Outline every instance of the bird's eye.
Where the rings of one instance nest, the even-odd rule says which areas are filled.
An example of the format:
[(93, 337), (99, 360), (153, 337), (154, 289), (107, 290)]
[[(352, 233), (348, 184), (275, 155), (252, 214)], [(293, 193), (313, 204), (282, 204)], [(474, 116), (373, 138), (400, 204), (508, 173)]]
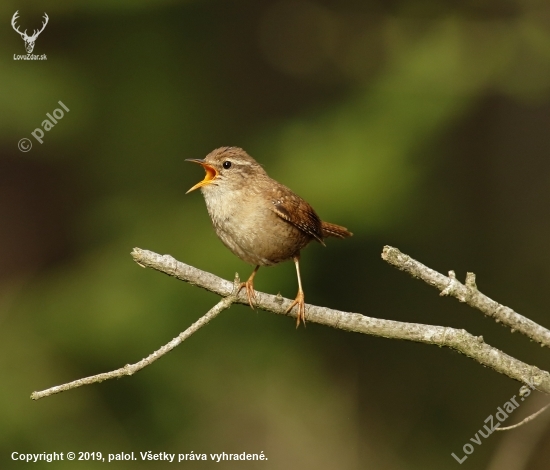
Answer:
[(223, 166), (224, 169), (229, 169), (231, 167), (232, 163), (229, 161), (224, 161), (222, 166)]

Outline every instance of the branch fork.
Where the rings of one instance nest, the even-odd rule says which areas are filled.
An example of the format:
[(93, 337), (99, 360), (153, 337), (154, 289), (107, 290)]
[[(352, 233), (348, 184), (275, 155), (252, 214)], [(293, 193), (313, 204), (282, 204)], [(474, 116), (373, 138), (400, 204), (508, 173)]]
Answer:
[[(473, 336), (465, 330), (441, 326), (401, 322), (364, 316), (358, 313), (347, 312), (306, 304), (307, 321), (349, 331), (387, 338), (405, 340), (448, 347), (457, 351), (494, 370), (544, 393), (550, 394), (550, 373), (525, 363), (485, 343), (482, 336)], [(143, 268), (151, 268), (219, 295), (223, 298), (202, 317), (168, 343), (137, 363), (126, 365), (116, 370), (88, 377), (40, 391), (33, 392), (31, 398), (35, 400), (68, 390), (114, 378), (132, 375), (168, 353), (234, 303), (248, 304), (247, 294), (238, 290), (240, 283), (238, 276), (231, 282), (176, 260), (171, 255), (162, 255), (135, 247), (131, 254), (135, 262)], [(447, 277), (423, 265), (395, 248), (385, 246), (381, 257), (390, 264), (439, 289), (440, 295), (453, 296), (514, 330), (518, 331), (544, 346), (550, 347), (550, 331), (482, 294), (477, 288), (474, 273), (467, 273), (465, 285), (457, 280), (454, 271), (450, 271)], [(256, 291), (256, 307), (272, 313), (296, 317), (295, 311), (285, 312), (292, 300), (284, 298), (279, 294), (272, 295)]]

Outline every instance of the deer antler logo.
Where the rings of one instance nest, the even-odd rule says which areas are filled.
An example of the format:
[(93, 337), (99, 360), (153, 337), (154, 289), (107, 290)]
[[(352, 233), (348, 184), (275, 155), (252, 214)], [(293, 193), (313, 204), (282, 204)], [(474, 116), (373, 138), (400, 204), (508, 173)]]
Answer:
[(25, 47), (28, 53), (32, 53), (34, 48), (35, 42), (39, 34), (43, 31), (47, 24), (49, 19), (47, 14), (44, 12), (44, 21), (40, 30), (35, 30), (31, 37), (26, 34), (26, 29), (24, 33), (18, 30), (20, 29), (16, 26), (16, 21), (18, 18), (18, 11), (16, 11), (11, 20), (11, 24), (14, 30), (20, 34), (25, 43)]

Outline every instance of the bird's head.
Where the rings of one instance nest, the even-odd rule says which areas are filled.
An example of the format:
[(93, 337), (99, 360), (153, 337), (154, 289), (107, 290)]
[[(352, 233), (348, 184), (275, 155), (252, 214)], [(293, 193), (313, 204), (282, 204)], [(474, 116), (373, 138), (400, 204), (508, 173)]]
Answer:
[(250, 156), (242, 149), (238, 147), (221, 147), (211, 152), (203, 159), (189, 159), (185, 160), (201, 165), (204, 168), (206, 173), (205, 178), (187, 191), (187, 193), (199, 188), (203, 191), (210, 191), (217, 187), (227, 189), (238, 189), (249, 183), (251, 178), (266, 174), (262, 167)]

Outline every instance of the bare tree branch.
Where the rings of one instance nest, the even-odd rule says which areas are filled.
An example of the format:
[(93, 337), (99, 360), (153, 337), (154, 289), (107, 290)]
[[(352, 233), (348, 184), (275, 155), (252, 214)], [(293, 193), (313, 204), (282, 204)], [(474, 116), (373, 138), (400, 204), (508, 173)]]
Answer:
[[(345, 312), (306, 304), (306, 317), (309, 321), (349, 331), (395, 339), (400, 339), (448, 347), (454, 349), (499, 372), (523, 383), (532, 386), (545, 393), (550, 394), (550, 374), (535, 367), (522, 362), (485, 343), (482, 337), (476, 337), (463, 330), (446, 327), (394, 321), (369, 317), (356, 313)], [(231, 292), (232, 286), (230, 282), (176, 260), (169, 255), (161, 255), (145, 250), (135, 248), (132, 253), (134, 260), (143, 267), (149, 267), (220, 295), (225, 296)], [(273, 313), (295, 317), (294, 309), (286, 315), (285, 311), (292, 301), (281, 297), (259, 292), (256, 292), (257, 307)], [(243, 291), (237, 298), (236, 303), (248, 304), (247, 295)]]
[(504, 427), (499, 427), (495, 430), (497, 431), (505, 431), (514, 429), (523, 425), (533, 420), (539, 416), (541, 414), (549, 407), (550, 407), (550, 404), (547, 404), (536, 412), (530, 415), (526, 418), (524, 419), (520, 422), (510, 426)]
[[(481, 336), (475, 337), (464, 330), (440, 326), (401, 322), (368, 317), (357, 313), (345, 312), (306, 304), (306, 317), (308, 321), (344, 330), (393, 339), (399, 339), (448, 347), (457, 351), (498, 372), (550, 395), (550, 373), (516, 359), (485, 343)], [(233, 303), (249, 304), (244, 290), (235, 296), (235, 284), (176, 260), (171, 255), (162, 255), (135, 247), (131, 255), (140, 266), (151, 268), (210, 291), (224, 297), (215, 307), (179, 336), (140, 362), (106, 373), (82, 379), (32, 394), (31, 399), (37, 399), (77, 387), (113, 378), (132, 374), (151, 363), (175, 347)], [(292, 301), (279, 295), (276, 296), (256, 291), (256, 307), (278, 314), (296, 317), (295, 311), (284, 313)]]
[(134, 364), (128, 364), (121, 368), (109, 372), (87, 377), (41, 391), (31, 393), (31, 399), (36, 400), (65, 391), (94, 383), (102, 382), (109, 379), (132, 375), (155, 361), (172, 350), (197, 331), (208, 323), (224, 310), (230, 307), (235, 300), (235, 296), (231, 294), (224, 298), (203, 316), (183, 332), (166, 344), (142, 360)]
[[(536, 450), (540, 450), (544, 449), (541, 442), (547, 431), (550, 420), (550, 413), (546, 413), (519, 432), (514, 432), (504, 433), (493, 454), (490, 461), (485, 468), (488, 470), (526, 470)], [(521, 405), (526, 407), (524, 411), (531, 414), (534, 410), (539, 409), (537, 416), (547, 407), (543, 405), (549, 400), (547, 396), (537, 394), (530, 400), (529, 404)], [(495, 429), (499, 431), (503, 429), (499, 427)], [(523, 424), (525, 420), (520, 422)]]
[(441, 291), (440, 295), (447, 295), (452, 296), (474, 308), (478, 309), (487, 316), (494, 318), (497, 323), (501, 323), (511, 328), (512, 332), (518, 331), (537, 342), (542, 346), (550, 347), (550, 330), (519, 314), (510, 308), (500, 304), (483, 294), (477, 289), (474, 273), (467, 273), (465, 286), (456, 279), (454, 271), (449, 271), (449, 278), (415, 260), (394, 247), (385, 246), (381, 257), (392, 265), (414, 277), (422, 280)]

